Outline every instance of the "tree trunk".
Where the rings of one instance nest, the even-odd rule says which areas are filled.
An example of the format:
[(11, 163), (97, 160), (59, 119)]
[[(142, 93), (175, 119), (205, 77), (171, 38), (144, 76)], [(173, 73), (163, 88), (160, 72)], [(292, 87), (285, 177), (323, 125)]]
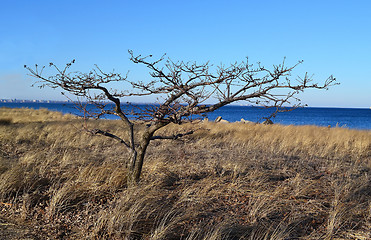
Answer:
[(128, 174), (128, 185), (131, 185), (136, 184), (139, 182), (141, 174), (144, 158), (148, 144), (146, 145), (144, 149), (142, 148), (138, 149), (137, 155), (136, 158), (135, 163), (132, 169), (128, 170), (130, 171)]
[[(159, 129), (169, 124), (169, 122), (159, 122), (150, 127), (143, 132), (140, 137), (139, 141), (139, 145), (137, 148), (133, 145), (132, 152), (132, 153), (128, 168), (127, 182), (128, 186), (136, 185), (139, 182), (141, 174), (143, 163), (147, 148), (155, 132)], [(132, 130), (132, 134), (134, 134), (133, 132)]]
[(127, 183), (129, 187), (138, 183), (140, 179), (143, 163), (146, 151), (152, 137), (153, 133), (145, 132), (142, 136), (141, 140), (140, 140), (138, 148), (135, 150), (133, 150), (129, 164), (128, 168), (129, 172), (128, 171)]

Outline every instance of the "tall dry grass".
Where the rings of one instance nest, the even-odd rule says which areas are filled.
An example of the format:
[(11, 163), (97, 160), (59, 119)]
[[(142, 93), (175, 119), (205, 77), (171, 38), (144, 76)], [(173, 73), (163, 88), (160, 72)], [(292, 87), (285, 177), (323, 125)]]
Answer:
[(0, 126), (2, 121), (3, 124), (18, 123), (41, 122), (61, 121), (68, 120), (77, 119), (77, 117), (73, 115), (69, 114), (63, 114), (59, 112), (54, 112), (44, 108), (41, 108), (37, 110), (33, 109), (21, 108), (12, 108), (0, 107)]
[[(125, 137), (125, 129), (116, 121), (92, 121), (85, 123), (73, 117), (51, 112), (22, 109), (0, 109), (0, 119), (9, 119), (0, 125), (0, 199), (1, 216), (10, 219), (16, 219), (34, 227), (41, 236), (52, 233), (51, 238), (80, 239), (286, 239), (370, 239), (371, 215), (371, 132), (336, 128), (322, 128), (311, 126), (288, 126), (233, 123), (229, 124), (204, 122), (195, 124), (171, 125), (161, 130), (160, 134), (170, 134), (195, 130), (194, 134), (179, 140), (158, 140), (151, 142), (144, 165), (142, 179), (138, 186), (127, 188), (125, 162), (128, 156), (123, 147), (107, 138), (92, 136), (81, 130), (82, 125), (102, 128)], [(136, 131), (140, 131), (145, 126), (138, 126)]]
[(349, 157), (353, 159), (359, 159), (371, 157), (371, 147), (370, 143), (371, 135), (371, 131), (364, 131), (352, 130), (344, 128), (332, 128), (312, 126), (291, 126), (275, 125), (253, 124), (234, 123), (230, 124), (220, 124), (209, 122), (203, 125), (209, 130), (208, 138), (205, 138), (206, 142), (210, 138), (231, 138), (234, 143), (253, 149), (259, 149), (280, 155), (292, 156), (305, 154), (309, 157), (332, 158), (345, 158)]

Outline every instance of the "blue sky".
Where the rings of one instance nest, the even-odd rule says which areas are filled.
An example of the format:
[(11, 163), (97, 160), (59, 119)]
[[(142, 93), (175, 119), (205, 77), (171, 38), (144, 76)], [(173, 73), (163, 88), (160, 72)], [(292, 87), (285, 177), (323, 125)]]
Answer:
[(130, 70), (129, 78), (143, 80), (148, 79), (146, 72), (131, 63), (127, 52), (130, 48), (137, 54), (160, 56), (166, 52), (170, 59), (202, 62), (209, 61), (216, 65), (222, 63), (226, 64), (244, 60), (248, 55), (250, 62), (261, 62), (266, 66), (280, 63), (285, 56), (289, 65), (301, 60), (305, 62), (298, 67), (296, 73), (301, 76), (306, 72), (313, 74), (315, 79), (321, 83), (332, 73), (341, 84), (332, 88), (328, 91), (308, 91), (301, 96), (302, 100), (312, 106), (357, 107), (371, 107), (371, 1), (315, 1), (270, 1), (266, 0), (258, 1), (195, 1), (191, 0), (185, 1), (69, 1), (30, 1), (2, 0), (0, 10), (0, 98), (35, 99), (64, 99), (57, 90), (35, 88), (30, 86), (35, 81), (28, 77), (23, 65), (46, 65), (50, 62), (61, 65), (76, 58), (75, 70), (88, 71), (96, 64), (106, 71), (113, 70), (123, 72)]

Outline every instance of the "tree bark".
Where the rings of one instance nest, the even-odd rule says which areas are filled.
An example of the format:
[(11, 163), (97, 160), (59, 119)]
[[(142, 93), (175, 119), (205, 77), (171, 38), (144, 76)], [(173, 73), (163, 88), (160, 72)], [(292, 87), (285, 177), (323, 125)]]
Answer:
[(129, 164), (128, 171), (129, 169), (127, 180), (128, 187), (136, 184), (139, 182), (142, 170), (143, 163), (147, 148), (155, 132), (159, 129), (167, 125), (169, 123), (158, 123), (153, 126), (150, 127), (143, 132), (140, 138), (139, 142), (139, 146), (134, 150), (132, 152), (131, 158)]
[(138, 148), (136, 152), (135, 159), (131, 159), (134, 160), (133, 163), (130, 168), (128, 173), (128, 177), (127, 182), (129, 186), (131, 186), (136, 184), (139, 182), (142, 170), (143, 163), (146, 151), (149, 144), (149, 141), (144, 143), (139, 147)]

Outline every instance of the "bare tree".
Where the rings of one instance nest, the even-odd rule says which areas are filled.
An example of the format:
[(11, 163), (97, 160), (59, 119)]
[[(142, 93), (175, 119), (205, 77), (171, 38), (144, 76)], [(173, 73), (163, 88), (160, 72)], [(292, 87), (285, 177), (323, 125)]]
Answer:
[[(208, 63), (200, 64), (180, 61), (174, 62), (169, 59), (165, 59), (165, 55), (156, 60), (152, 60), (152, 55), (147, 56), (135, 55), (129, 50), (130, 59), (133, 63), (143, 65), (150, 70), (151, 81), (130, 81), (127, 76), (112, 72), (107, 74), (97, 66), (91, 71), (87, 73), (75, 72), (70, 72), (70, 67), (76, 61), (67, 64), (61, 69), (52, 63), (48, 64), (57, 71), (54, 76), (44, 76), (43, 71), (46, 66), (32, 68), (25, 66), (31, 76), (38, 79), (41, 87), (48, 86), (54, 88), (60, 88), (72, 94), (82, 98), (89, 103), (94, 104), (99, 111), (92, 112), (87, 109), (85, 105), (80, 105), (81, 109), (87, 113), (86, 117), (98, 118), (104, 115), (109, 114), (118, 116), (127, 127), (130, 137), (127, 139), (99, 129), (90, 130), (95, 134), (103, 135), (119, 141), (130, 153), (130, 159), (128, 163), (128, 185), (139, 181), (146, 151), (151, 140), (158, 139), (175, 139), (191, 133), (178, 134), (173, 136), (155, 136), (156, 131), (171, 123), (181, 124), (186, 119), (192, 119), (194, 115), (200, 115), (211, 112), (224, 106), (239, 101), (246, 101), (250, 104), (269, 107), (275, 107), (277, 112), (284, 110), (286, 105), (294, 108), (302, 105), (297, 95), (306, 89), (326, 89), (331, 86), (337, 84), (335, 79), (332, 75), (320, 85), (313, 82), (311, 77), (306, 73), (303, 77), (291, 78), (292, 70), (303, 62), (301, 61), (290, 67), (285, 66), (285, 59), (280, 65), (273, 65), (272, 69), (266, 68), (259, 63), (255, 66), (249, 63), (248, 60), (226, 66), (223, 65), (216, 67)], [(136, 117), (149, 122), (146, 129), (140, 135), (135, 137), (134, 126), (136, 122), (129, 118), (129, 113), (122, 109), (122, 101), (132, 96), (154, 96), (158, 96), (158, 103), (136, 112)], [(127, 85), (127, 89), (120, 91), (108, 87), (115, 82), (120, 82)], [(114, 108), (109, 109), (106, 105), (107, 99), (114, 104)], [(214, 99), (212, 104), (205, 104), (205, 100)]]

